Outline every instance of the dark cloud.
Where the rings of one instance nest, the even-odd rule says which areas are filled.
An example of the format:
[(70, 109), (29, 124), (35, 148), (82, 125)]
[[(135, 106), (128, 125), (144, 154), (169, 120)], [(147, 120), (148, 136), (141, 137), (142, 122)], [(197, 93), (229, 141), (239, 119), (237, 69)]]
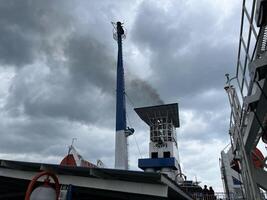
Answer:
[[(93, 161), (100, 157), (109, 167), (113, 167), (114, 146), (116, 65), (117, 49), (116, 43), (112, 38), (112, 28), (110, 21), (124, 20), (129, 33), (124, 44), (124, 60), (126, 71), (126, 90), (128, 103), (133, 105), (127, 107), (129, 125), (136, 129), (136, 137), (143, 156), (148, 154), (149, 129), (134, 113), (131, 106), (138, 107), (158, 104), (178, 102), (180, 107), (181, 128), (178, 132), (181, 154), (181, 159), (190, 175), (197, 172), (202, 173), (208, 166), (215, 173), (216, 164), (214, 159), (195, 167), (193, 163), (196, 152), (200, 154), (197, 163), (204, 157), (201, 150), (206, 154), (211, 153), (217, 144), (219, 149), (226, 140), (228, 125), (228, 102), (223, 88), (225, 80), (224, 74), (233, 72), (239, 25), (239, 15), (236, 2), (230, 9), (224, 9), (220, 2), (208, 1), (198, 2), (182, 0), (178, 2), (166, 1), (126, 1), (120, 2), (100, 1), (102, 2), (65, 0), (53, 1), (30, 0), (22, 1), (12, 0), (0, 3), (0, 64), (5, 70), (7, 66), (15, 67), (14, 72), (10, 72), (12, 78), (9, 83), (8, 94), (0, 96), (1, 121), (0, 125), (2, 138), (0, 144), (0, 152), (8, 154), (28, 154), (24, 159), (33, 159), (30, 155), (46, 157), (53, 156), (59, 158), (66, 153), (66, 147), (73, 137), (78, 137), (77, 148), (85, 158)], [(132, 137), (130, 141), (131, 167), (136, 169), (136, 161), (140, 154)], [(149, 64), (143, 68), (150, 70), (136, 73), (135, 68), (143, 69), (139, 62), (132, 54), (134, 47), (145, 61), (140, 62)], [(203, 173), (210, 178), (214, 176)]]
[(21, 1), (11, 0), (9, 1), (0, 3), (0, 32), (1, 36), (0, 43), (0, 62), (2, 65), (18, 67), (33, 63), (36, 59), (40, 57), (44, 51), (47, 53), (54, 49), (54, 45), (52, 41), (54, 36), (60, 33), (63, 35), (67, 32), (61, 32), (64, 26), (64, 31), (66, 31), (71, 25), (72, 18), (64, 11), (69, 5), (69, 1), (48, 1), (37, 1), (31, 0)]
[[(17, 67), (24, 66), (24, 68), (18, 71), (11, 84), (10, 92), (6, 108), (13, 116), (18, 114), (33, 117), (52, 117), (59, 118), (86, 123), (101, 123), (105, 115), (104, 124), (110, 126), (114, 126), (114, 101), (116, 72), (116, 57), (113, 56), (117, 49), (111, 48), (110, 43), (106, 44), (100, 40), (103, 32), (94, 22), (88, 23), (88, 28), (81, 27), (80, 21), (73, 17), (74, 13), (68, 9), (71, 1), (67, 1), (58, 13), (56, 10), (62, 2), (52, 3), (45, 3), (37, 1), (28, 1), (25, 3), (16, 4), (11, 1), (7, 6), (1, 5), (11, 12), (11, 14), (5, 10), (2, 14), (6, 26), (15, 26), (20, 29), (29, 31), (31, 39), (26, 42), (25, 49), (29, 44), (32, 48), (23, 50), (15, 48), (17, 51), (28, 55), (20, 55), (25, 61), (24, 63), (15, 52), (8, 52), (10, 57), (15, 57), (19, 60), (9, 58), (3, 54), (2, 59), (6, 60)], [(155, 97), (159, 98), (155, 90), (145, 82), (135, 77), (129, 84), (129, 95), (134, 96), (134, 100), (146, 104), (150, 104), (155, 101)], [(111, 28), (109, 24), (109, 30), (110, 42), (115, 43), (112, 39)], [(16, 41), (22, 41), (18, 34), (14, 35)], [(20, 9), (22, 11), (16, 17), (15, 11)], [(143, 89), (147, 91), (142, 95), (135, 95), (141, 93)], [(43, 55), (46, 59), (41, 59), (39, 54)], [(72, 25), (74, 21), (78, 24)], [(24, 18), (18, 20), (17, 17)], [(93, 6), (97, 6), (92, 2)]]
[[(22, 153), (26, 154), (35, 152), (41, 153), (47, 151), (49, 148), (60, 144), (66, 142), (66, 135), (69, 131), (70, 125), (62, 121), (56, 121), (52, 118), (48, 119), (43, 119), (45, 118), (32, 120), (25, 118), (19, 118), (15, 119), (1, 114), (1, 126), (2, 128), (1, 135), (4, 136), (1, 141), (1, 153)], [(60, 152), (54, 152), (56, 156)]]
[(113, 93), (115, 84), (116, 72), (116, 64), (115, 60), (109, 52), (112, 52), (110, 48), (102, 43), (92, 38), (88, 35), (84, 35), (74, 34), (67, 42), (65, 49), (65, 55), (67, 59), (67, 63), (70, 71), (70, 73), (73, 79), (73, 83), (77, 85), (81, 85), (92, 84), (103, 90), (105, 92), (109, 93)]
[[(229, 27), (229, 24), (224, 24), (218, 17), (219, 8), (211, 8), (207, 13), (207, 5), (213, 3), (207, 2), (192, 8), (186, 1), (180, 1), (176, 3), (172, 3), (167, 9), (157, 4), (153, 4), (149, 1), (145, 1), (140, 5), (138, 14), (135, 21), (133, 39), (140, 49), (148, 49), (148, 54), (153, 74), (151, 77), (152, 83), (157, 86), (164, 96), (182, 96), (215, 88), (221, 88), (224, 82), (224, 74), (228, 72), (232, 72), (236, 49), (232, 47), (236, 44), (239, 30), (235, 23)], [(233, 12), (228, 18), (238, 19), (237, 14)], [(227, 34), (222, 30), (228, 29)], [(217, 31), (220, 27), (221, 32)]]
[(21, 116), (25, 115), (32, 118), (41, 118), (49, 117), (74, 121), (90, 124), (100, 122), (105, 113), (109, 116), (106, 119), (104, 124), (110, 124), (112, 117), (110, 116), (113, 111), (111, 104), (114, 103), (114, 98), (107, 94), (103, 93), (97, 88), (89, 85), (78, 87), (74, 84), (71, 79), (67, 74), (65, 68), (61, 68), (57, 70), (54, 69), (53, 74), (48, 67), (42, 66), (43, 70), (38, 70), (34, 71), (35, 66), (29, 66), (23, 68), (13, 79), (8, 98), (8, 102), (5, 106), (5, 109), (14, 116)]

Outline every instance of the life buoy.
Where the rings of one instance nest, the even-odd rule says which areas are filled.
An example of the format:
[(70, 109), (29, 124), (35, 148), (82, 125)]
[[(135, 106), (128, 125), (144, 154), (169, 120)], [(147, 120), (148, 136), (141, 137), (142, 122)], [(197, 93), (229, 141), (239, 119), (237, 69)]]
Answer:
[(255, 148), (252, 153), (252, 160), (255, 168), (263, 168), (264, 166), (264, 157), (261, 151), (257, 148)]
[[(36, 199), (38, 193), (38, 199), (43, 200), (48, 199), (52, 200), (53, 199), (57, 200), (60, 192), (60, 185), (57, 176), (51, 172), (43, 171), (38, 174), (33, 178), (28, 186), (25, 197), (25, 200), (31, 200)], [(45, 180), (43, 185), (38, 187), (34, 189), (34, 187), (40, 177), (42, 177), (43, 176), (47, 176), (47, 178)], [(50, 179), (49, 178), (50, 176), (53, 180), (55, 184), (55, 188), (51, 187), (49, 183)], [(49, 197), (48, 198), (48, 193), (51, 196)]]

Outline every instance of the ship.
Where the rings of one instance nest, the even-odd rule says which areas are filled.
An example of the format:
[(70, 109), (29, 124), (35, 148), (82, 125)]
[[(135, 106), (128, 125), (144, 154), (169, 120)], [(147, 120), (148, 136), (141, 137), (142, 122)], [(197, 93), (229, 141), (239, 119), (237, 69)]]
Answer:
[(232, 77), (226, 73), (227, 82), (224, 88), (228, 96), (231, 109), (229, 124), (229, 131), (230, 141), (229, 145), (222, 150), (220, 161), (221, 172), (226, 199), (252, 199), (263, 200), (267, 199), (266, 190), (267, 192), (267, 173), (266, 152), (267, 136), (267, 84), (266, 80), (267, 76), (267, 0), (259, 0), (251, 2), (247, 0), (244, 0), (242, 6), (239, 45), (237, 57), (236, 74)]
[[(224, 88), (228, 95), (231, 108), (229, 132), (230, 138), (230, 144), (221, 152), (220, 165), (224, 189), (224, 193), (208, 193), (200, 186), (198, 181), (189, 180), (183, 171), (179, 157), (179, 140), (175, 131), (180, 127), (179, 106), (178, 102), (134, 108), (134, 110), (139, 117), (149, 128), (149, 156), (138, 160), (139, 171), (129, 170), (128, 161), (128, 138), (134, 134), (135, 130), (127, 125), (122, 47), (122, 41), (126, 36), (122, 22), (111, 23), (114, 27), (113, 36), (118, 45), (117, 72), (116, 105), (115, 150), (115, 164), (114, 169), (106, 168), (104, 163), (100, 160), (95, 164), (84, 159), (76, 149), (73, 143), (69, 146), (68, 152), (59, 164), (36, 163), (11, 160), (0, 160), (0, 199), (11, 200), (80, 200), (99, 199), (124, 200), (128, 199), (183, 200), (238, 200), (242, 199), (251, 200), (263, 200), (267, 199), (266, 193), (267, 187), (266, 157), (258, 147), (259, 140), (267, 144), (267, 84), (266, 80), (267, 74), (267, 0), (254, 0), (248, 8), (247, 0), (243, 0), (236, 76), (231, 79), (229, 74)], [(241, 60), (241, 51), (245, 51), (245, 60)], [(245, 42), (244, 31), (248, 31), (248, 37)], [(245, 21), (249, 23), (248, 30), (244, 28)], [(234, 80), (239, 87), (235, 87)], [(253, 44), (251, 37), (255, 39)]]

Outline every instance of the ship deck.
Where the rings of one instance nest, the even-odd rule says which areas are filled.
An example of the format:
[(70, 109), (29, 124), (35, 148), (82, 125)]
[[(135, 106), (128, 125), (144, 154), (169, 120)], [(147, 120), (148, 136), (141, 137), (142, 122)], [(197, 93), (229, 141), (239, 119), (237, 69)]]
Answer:
[(60, 184), (73, 186), (73, 200), (77, 199), (81, 200), (90, 199), (115, 199), (119, 200), (126, 199), (170, 199), (191, 200), (192, 198), (186, 193), (174, 182), (165, 175), (157, 173), (151, 173), (136, 171), (122, 170), (97, 168), (72, 167), (49, 164), (25, 162), (5, 160), (0, 160), (0, 199), (7, 199), (12, 200), (23, 199), (28, 185), (30, 181), (37, 173), (46, 170), (55, 173), (59, 180)]

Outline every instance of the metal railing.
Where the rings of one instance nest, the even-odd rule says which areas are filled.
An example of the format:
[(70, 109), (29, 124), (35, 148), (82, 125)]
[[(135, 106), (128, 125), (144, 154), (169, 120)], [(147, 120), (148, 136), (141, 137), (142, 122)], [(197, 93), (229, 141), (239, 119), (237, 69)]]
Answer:
[(230, 194), (230, 196), (225, 193), (221, 192), (217, 192), (213, 195), (204, 195), (200, 193), (194, 194), (193, 197), (195, 200), (244, 200), (244, 198), (240, 196), (240, 197), (235, 196), (234, 194)]
[[(222, 192), (217, 192), (213, 195), (204, 195), (201, 193), (197, 193), (191, 196), (196, 200), (247, 200), (242, 196), (238, 196), (232, 193), (232, 194), (227, 195), (226, 193)], [(263, 200), (267, 200), (267, 193), (265, 192), (261, 192), (261, 199)]]

